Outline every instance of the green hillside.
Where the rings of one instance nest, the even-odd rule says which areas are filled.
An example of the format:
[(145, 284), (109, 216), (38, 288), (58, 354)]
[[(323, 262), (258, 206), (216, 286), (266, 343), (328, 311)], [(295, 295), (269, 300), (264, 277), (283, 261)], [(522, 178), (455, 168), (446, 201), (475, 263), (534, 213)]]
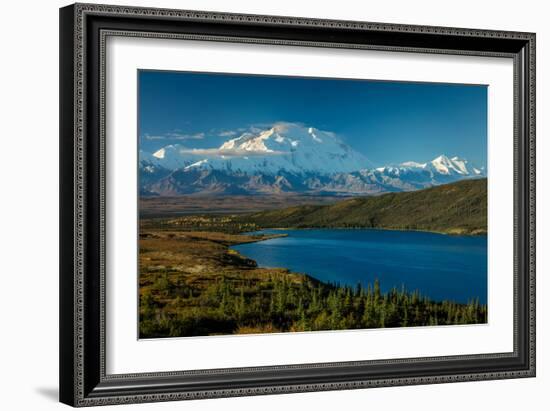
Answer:
[(298, 206), (277, 210), (261, 212), (245, 216), (246, 221), (265, 228), (377, 228), (433, 231), (454, 234), (483, 234), (487, 232), (487, 178), (463, 181), (412, 192), (391, 193), (377, 196), (348, 199), (329, 205), (314, 205)]

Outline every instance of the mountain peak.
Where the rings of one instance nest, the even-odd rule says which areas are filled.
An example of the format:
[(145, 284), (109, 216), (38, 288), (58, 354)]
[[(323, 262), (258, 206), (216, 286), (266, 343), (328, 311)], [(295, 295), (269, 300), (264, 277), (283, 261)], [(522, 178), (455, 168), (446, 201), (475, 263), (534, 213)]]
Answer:
[(153, 156), (154, 157), (158, 159), (164, 159), (166, 152), (166, 148), (161, 148), (152, 154)]
[(257, 135), (249, 132), (245, 133), (238, 137), (227, 141), (222, 144), (219, 149), (222, 151), (225, 150), (241, 150), (245, 152), (273, 152), (273, 150), (267, 148), (265, 144), (265, 140), (266, 140), (275, 133), (275, 130), (273, 128), (263, 131)]
[(449, 163), (450, 161), (449, 157), (444, 154), (441, 154), (433, 160), (432, 161), (444, 163)]
[(323, 174), (356, 171), (364, 168), (367, 161), (363, 155), (345, 144), (333, 133), (297, 123), (279, 122), (260, 130), (248, 131), (223, 143), (218, 149), (202, 150), (204, 154), (208, 154), (209, 162), (205, 166), (249, 173), (260, 172), (270, 174), (277, 173), (282, 170), (288, 172), (297, 174), (310, 172)]
[(457, 173), (464, 176), (473, 175), (477, 175), (481, 174), (480, 170), (473, 167), (469, 164), (468, 160), (463, 159), (457, 156), (450, 158), (445, 155), (440, 155), (440, 156), (431, 161), (431, 165), (439, 172), (443, 174), (452, 174)]

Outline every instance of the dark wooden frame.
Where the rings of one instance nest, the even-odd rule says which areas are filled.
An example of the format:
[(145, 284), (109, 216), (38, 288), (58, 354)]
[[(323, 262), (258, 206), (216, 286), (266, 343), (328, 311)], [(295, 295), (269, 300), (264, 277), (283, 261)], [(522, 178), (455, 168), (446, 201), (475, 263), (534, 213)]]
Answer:
[[(535, 34), (528, 33), (311, 19), (82, 4), (75, 4), (60, 10), (60, 284), (60, 401), (71, 405), (80, 406), (311, 391), (525, 377), (535, 376)], [(124, 375), (106, 375), (105, 370), (104, 241), (104, 79), (104, 40), (111, 35), (175, 38), (325, 47), (351, 48), (448, 54), (461, 54), (512, 58), (514, 62), (514, 174), (515, 200), (514, 247), (514, 352), (462, 356), (368, 361), (264, 367)]]

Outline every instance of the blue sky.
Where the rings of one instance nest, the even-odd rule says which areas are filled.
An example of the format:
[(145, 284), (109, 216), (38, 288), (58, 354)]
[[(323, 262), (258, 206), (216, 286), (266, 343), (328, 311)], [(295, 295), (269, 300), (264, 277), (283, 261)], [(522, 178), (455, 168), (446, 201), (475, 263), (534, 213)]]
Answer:
[(139, 93), (138, 109), (140, 148), (152, 152), (163, 146), (178, 143), (190, 148), (214, 148), (252, 127), (266, 127), (277, 122), (295, 122), (336, 133), (344, 142), (363, 154), (376, 166), (399, 163), (405, 161), (428, 161), (441, 154), (464, 157), (478, 166), (487, 166), (487, 87), (483, 85), (467, 85), (308, 78), (152, 71), (138, 71)]

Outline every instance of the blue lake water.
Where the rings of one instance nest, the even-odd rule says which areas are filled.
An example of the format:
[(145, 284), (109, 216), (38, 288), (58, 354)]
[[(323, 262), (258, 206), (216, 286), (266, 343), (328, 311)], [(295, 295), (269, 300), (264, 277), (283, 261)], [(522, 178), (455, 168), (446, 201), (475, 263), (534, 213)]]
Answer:
[(355, 286), (359, 282), (364, 285), (371, 284), (378, 278), (383, 291), (404, 285), (409, 291), (417, 290), (434, 300), (450, 300), (464, 303), (477, 297), (480, 303), (487, 304), (487, 236), (454, 236), (423, 232), (367, 229), (363, 230), (331, 229), (308, 229), (306, 230), (264, 230), (260, 233), (284, 233), (289, 236), (258, 242), (239, 245), (232, 247), (243, 255), (253, 259), (262, 267), (283, 267), (295, 272), (305, 273), (322, 281)]

